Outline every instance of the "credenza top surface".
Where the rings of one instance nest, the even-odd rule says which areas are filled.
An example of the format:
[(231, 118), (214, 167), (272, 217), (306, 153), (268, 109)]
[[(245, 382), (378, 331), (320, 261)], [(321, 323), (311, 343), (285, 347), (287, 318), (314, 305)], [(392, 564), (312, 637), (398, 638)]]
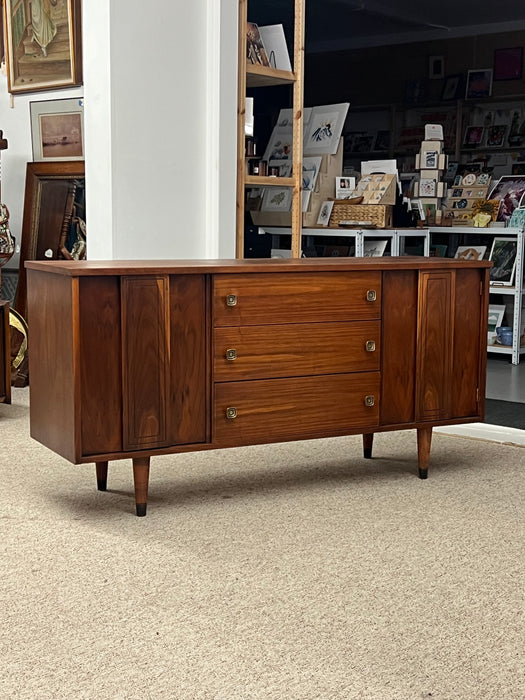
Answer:
[(199, 260), (117, 260), (95, 261), (25, 261), (25, 267), (30, 270), (35, 270), (72, 277), (111, 275), (192, 274), (199, 273), (225, 273), (308, 272), (352, 271), (363, 270), (422, 269), (487, 268), (492, 266), (492, 261), (469, 261), (451, 258), (412, 256), (395, 257), (332, 258), (268, 259), (221, 259)]

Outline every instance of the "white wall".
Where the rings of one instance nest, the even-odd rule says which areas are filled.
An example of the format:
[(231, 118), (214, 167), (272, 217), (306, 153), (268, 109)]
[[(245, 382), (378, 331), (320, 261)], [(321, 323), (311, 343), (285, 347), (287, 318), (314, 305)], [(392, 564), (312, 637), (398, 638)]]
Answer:
[(237, 4), (236, 0), (213, 0), (175, 1), (153, 0), (145, 7), (143, 0), (114, 0), (109, 7), (101, 0), (84, 2), (86, 173), (88, 254), (91, 259), (185, 259), (234, 255), (235, 199), (236, 60)]
[[(5, 76), (0, 77), (0, 126), (9, 142), (9, 150), (2, 153), (2, 198), (11, 211), (11, 229), (20, 242), (26, 163), (32, 159), (29, 113), (29, 101), (39, 99), (59, 99), (84, 95), (88, 253), (89, 259), (179, 259), (235, 256), (235, 229), (237, 0), (151, 0), (145, 5), (143, 0), (83, 0), (84, 88), (14, 96), (12, 110)], [(19, 264), (13, 257), (10, 267)]]

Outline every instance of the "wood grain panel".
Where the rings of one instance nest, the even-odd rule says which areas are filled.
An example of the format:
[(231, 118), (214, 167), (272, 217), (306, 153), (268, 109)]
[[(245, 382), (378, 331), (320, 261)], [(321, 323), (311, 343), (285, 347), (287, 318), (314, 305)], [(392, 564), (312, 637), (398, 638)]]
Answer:
[(481, 408), (480, 403), (483, 397), (480, 391), (480, 364), (486, 360), (486, 333), (481, 337), (483, 307), (482, 282), (482, 271), (478, 269), (456, 271), (455, 276), (454, 334), (453, 349), (452, 386), (454, 398), (451, 406), (453, 417), (479, 416)]
[[(380, 319), (381, 301), (381, 273), (377, 271), (359, 271), (351, 273), (338, 271), (319, 274), (310, 272), (284, 273), (240, 275), (228, 274), (214, 276), (214, 323), (215, 327), (224, 326), (299, 323), (303, 322)], [(233, 294), (238, 298), (235, 306), (226, 306), (226, 297)], [(376, 301), (367, 301), (367, 290), (375, 290)]]
[(51, 275), (29, 269), (27, 277), (29, 371), (30, 381), (30, 431), (32, 437), (72, 462), (76, 462), (80, 457), (80, 431), (79, 427), (80, 407), (78, 364), (78, 317), (77, 313), (78, 281), (62, 276)]
[(210, 421), (208, 408), (209, 404), (210, 364), (207, 359), (207, 344), (209, 335), (206, 312), (207, 308), (206, 279), (205, 275), (170, 276), (170, 345), (171, 349), (170, 370), (170, 418), (168, 426), (168, 439), (170, 443), (179, 444), (205, 442), (208, 438)]
[(116, 277), (103, 277), (83, 278), (79, 279), (79, 336), (80, 348), (82, 450), (83, 455), (110, 453), (122, 450), (122, 360), (120, 292), (120, 278)]
[(446, 419), (450, 416), (452, 349), (453, 334), (452, 295), (453, 272), (421, 272), (419, 284), (418, 335), (417, 351), (418, 355), (417, 385), (416, 387), (417, 401), (416, 420)]
[[(360, 428), (370, 428), (378, 425), (379, 387), (379, 372), (350, 374), (222, 383), (215, 384), (215, 405), (214, 442), (223, 446), (271, 442), (345, 434)], [(232, 419), (227, 417), (227, 408), (236, 408), (237, 417)], [(374, 406), (365, 406), (365, 396), (374, 396)]]
[(11, 362), (10, 339), (9, 312), (9, 303), (0, 301), (0, 402), (7, 403), (11, 403), (11, 381), (10, 374)]
[[(218, 328), (214, 333), (214, 381), (230, 381), (236, 379), (259, 379), (264, 378), (379, 370), (380, 350), (380, 321), (363, 321), (357, 322), (321, 323)], [(227, 349), (235, 349), (237, 357), (234, 361), (225, 359)], [(367, 352), (366, 341), (374, 341), (376, 350)]]
[(418, 278), (417, 271), (411, 270), (383, 272), (382, 351), (382, 379), (380, 421), (383, 425), (410, 422), (414, 420), (415, 410), (415, 379), (416, 357), (417, 312)]
[(169, 285), (167, 276), (144, 276), (130, 277), (124, 276), (121, 280), (123, 376), (123, 449), (135, 449), (164, 446), (167, 442), (168, 401), (169, 389), (169, 337), (168, 332), (169, 316)]

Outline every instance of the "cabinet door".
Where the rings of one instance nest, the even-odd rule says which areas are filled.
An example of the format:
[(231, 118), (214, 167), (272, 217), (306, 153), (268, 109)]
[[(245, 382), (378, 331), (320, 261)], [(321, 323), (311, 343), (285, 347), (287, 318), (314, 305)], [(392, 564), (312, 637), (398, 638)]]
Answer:
[(207, 439), (207, 394), (209, 382), (209, 371), (206, 364), (206, 314), (205, 278), (201, 275), (175, 276), (160, 275), (154, 276), (124, 276), (121, 281), (122, 317), (123, 434), (123, 449), (130, 450), (202, 442)]
[(452, 341), (452, 291), (453, 271), (443, 271), (427, 272), (421, 271), (419, 281), (418, 330), (417, 353), (416, 411), (416, 420), (436, 420), (449, 418), (450, 412), (452, 354), (453, 350)]
[(417, 383), (416, 400), (416, 419), (421, 420), (449, 419), (481, 416), (484, 391), (484, 376), (486, 365), (485, 341), (486, 335), (486, 290), (484, 286), (484, 270), (474, 268), (461, 268), (451, 271), (421, 272), (419, 288)]

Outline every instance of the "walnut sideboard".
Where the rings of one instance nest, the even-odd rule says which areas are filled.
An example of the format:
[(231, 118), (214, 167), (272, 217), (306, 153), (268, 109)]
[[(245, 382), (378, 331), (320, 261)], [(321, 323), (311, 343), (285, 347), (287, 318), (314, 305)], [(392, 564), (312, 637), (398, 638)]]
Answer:
[(416, 428), (419, 477), (426, 478), (433, 426), (484, 420), (489, 262), (417, 257), (370, 258), (273, 260), (27, 262), (31, 436), (75, 464), (95, 462), (99, 490), (106, 490), (109, 459), (132, 458), (137, 516), (146, 514), (150, 457), (162, 454), (354, 434), (363, 434), (364, 457), (371, 457), (375, 432)]

